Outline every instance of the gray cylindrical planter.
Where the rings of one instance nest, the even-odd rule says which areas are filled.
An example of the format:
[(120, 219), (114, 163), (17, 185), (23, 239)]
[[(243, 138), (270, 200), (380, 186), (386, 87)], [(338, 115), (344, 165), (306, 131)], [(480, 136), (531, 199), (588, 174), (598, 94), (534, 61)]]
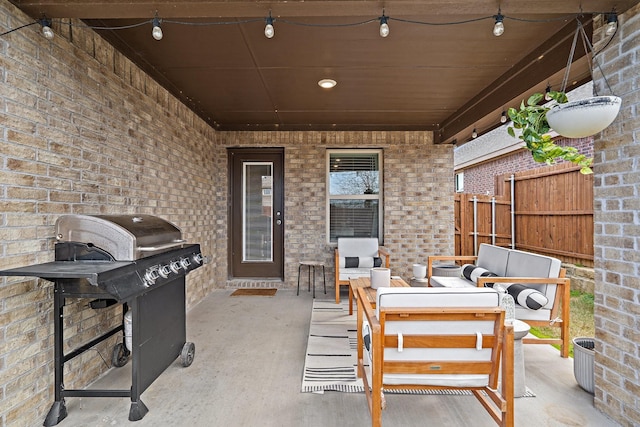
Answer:
[(586, 391), (594, 395), (594, 370), (595, 342), (594, 338), (580, 337), (573, 338), (574, 350), (574, 375), (579, 385)]
[(461, 267), (457, 265), (453, 264), (434, 264), (432, 267), (432, 276), (441, 277), (455, 277), (460, 275)]

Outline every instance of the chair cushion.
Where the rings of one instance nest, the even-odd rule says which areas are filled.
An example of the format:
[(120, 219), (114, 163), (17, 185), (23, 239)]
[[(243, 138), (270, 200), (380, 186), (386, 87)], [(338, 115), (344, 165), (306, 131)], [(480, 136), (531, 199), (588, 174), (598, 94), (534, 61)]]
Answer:
[(339, 281), (347, 281), (352, 278), (370, 277), (371, 268), (339, 268)]
[(379, 257), (339, 257), (339, 268), (365, 268), (382, 267), (382, 259)]
[(376, 314), (379, 319), (379, 312), (381, 308), (388, 307), (423, 307), (427, 308), (448, 307), (495, 307), (500, 306), (501, 294), (495, 290), (490, 288), (480, 288), (472, 286), (472, 287), (459, 288), (431, 287), (424, 288), (406, 287), (390, 287), (378, 288), (376, 296)]
[(374, 257), (378, 256), (378, 238), (338, 238), (338, 244), (337, 246), (340, 257)]

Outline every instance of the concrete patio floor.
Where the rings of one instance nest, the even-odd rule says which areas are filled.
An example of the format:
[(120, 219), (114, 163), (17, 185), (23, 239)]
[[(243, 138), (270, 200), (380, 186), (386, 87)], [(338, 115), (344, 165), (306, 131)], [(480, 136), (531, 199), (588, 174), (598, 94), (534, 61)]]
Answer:
[[(371, 424), (364, 394), (329, 392), (322, 394), (300, 393), (301, 382), (312, 303), (312, 296), (305, 290), (297, 297), (294, 290), (279, 290), (274, 297), (229, 297), (233, 290), (217, 290), (189, 311), (187, 322), (187, 339), (196, 343), (196, 355), (191, 367), (183, 368), (177, 359), (141, 396), (150, 412), (140, 421), (128, 422), (129, 402), (128, 398), (67, 398), (68, 416), (58, 426), (226, 426), (323, 426), (361, 427)], [(593, 407), (593, 397), (578, 386), (573, 375), (573, 359), (562, 359), (556, 349), (547, 345), (525, 345), (526, 383), (537, 397), (517, 398), (515, 404), (516, 426), (614, 426), (618, 425)], [(495, 426), (493, 421), (473, 396), (416, 396), (387, 394), (387, 408), (383, 413), (383, 424), (387, 426)], [(90, 387), (95, 388), (128, 388), (131, 383), (129, 363), (126, 367), (111, 370)], [(317, 298), (325, 298), (322, 292), (317, 290)], [(333, 298), (330, 289), (326, 298)]]

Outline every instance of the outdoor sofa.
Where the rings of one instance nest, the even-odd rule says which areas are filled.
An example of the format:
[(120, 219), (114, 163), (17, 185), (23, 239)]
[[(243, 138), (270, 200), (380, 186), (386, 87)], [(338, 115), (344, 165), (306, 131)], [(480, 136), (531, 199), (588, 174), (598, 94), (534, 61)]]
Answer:
[[(427, 274), (430, 286), (452, 288), (479, 287), (493, 287), (501, 291), (511, 294), (516, 303), (515, 318), (533, 326), (548, 326), (560, 328), (560, 338), (536, 338), (529, 335), (522, 340), (526, 344), (559, 344), (561, 356), (565, 358), (569, 356), (569, 320), (570, 280), (564, 276), (566, 272), (557, 258), (486, 244), (481, 244), (477, 256), (428, 256)], [(435, 264), (444, 262), (462, 264), (461, 275), (454, 277), (433, 276), (432, 272)]]

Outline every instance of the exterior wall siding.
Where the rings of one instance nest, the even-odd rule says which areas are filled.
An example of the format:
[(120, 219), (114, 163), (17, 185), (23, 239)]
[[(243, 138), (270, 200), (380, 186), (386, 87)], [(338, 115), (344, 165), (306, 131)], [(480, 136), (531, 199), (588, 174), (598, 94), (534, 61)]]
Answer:
[[(329, 148), (375, 147), (384, 149), (384, 244), (391, 250), (393, 273), (409, 277), (413, 262), (425, 262), (428, 254), (453, 253), (453, 195), (450, 177), (453, 166), (453, 147), (433, 144), (431, 132), (217, 132), (94, 33), (79, 26), (55, 28), (56, 37), (48, 42), (34, 25), (0, 38), (0, 270), (53, 260), (54, 224), (59, 215), (70, 213), (91, 214), (145, 213), (160, 216), (178, 224), (187, 240), (199, 243), (211, 262), (187, 277), (187, 305), (192, 308), (215, 288), (262, 285), (260, 281), (231, 282), (228, 277), (227, 228), (228, 185), (226, 148), (231, 147), (285, 147), (285, 280), (277, 286), (294, 288), (297, 277), (297, 261), (305, 257), (326, 261), (329, 292), (333, 283), (333, 248), (325, 243), (325, 151)], [(31, 278), (0, 278), (0, 426), (39, 426), (53, 401), (53, 343), (52, 282)], [(67, 351), (78, 346), (120, 320), (120, 307), (96, 311), (86, 308), (86, 301), (76, 301), (65, 306), (65, 334)], [(108, 368), (92, 350), (65, 365), (65, 387), (82, 389)], [(0, 0), (0, 29), (10, 29), (32, 21), (7, 1)], [(96, 348), (108, 361), (116, 336)]]
[[(594, 218), (595, 224), (595, 324), (596, 328), (595, 379), (596, 388), (594, 402), (597, 408), (625, 426), (640, 426), (640, 256), (640, 176), (638, 172), (640, 157), (640, 22), (640, 4), (619, 16), (619, 28), (611, 43), (597, 57), (614, 93), (622, 98), (621, 110), (615, 122), (595, 138)], [(604, 35), (605, 22), (600, 21), (595, 25), (594, 46), (596, 52), (605, 46), (609, 38)], [(602, 75), (596, 70), (595, 83), (600, 94), (610, 95)]]

